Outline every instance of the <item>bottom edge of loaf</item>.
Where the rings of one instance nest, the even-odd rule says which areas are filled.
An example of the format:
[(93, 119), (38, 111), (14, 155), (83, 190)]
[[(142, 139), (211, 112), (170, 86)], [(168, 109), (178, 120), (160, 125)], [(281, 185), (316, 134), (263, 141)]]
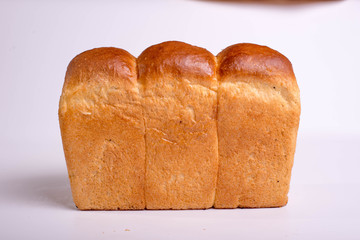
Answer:
[(231, 207), (213, 207), (205, 208), (201, 207), (197, 208), (119, 208), (103, 208), (93, 207), (85, 208), (77, 207), (76, 205), (76, 208), (82, 211), (142, 211), (146, 210), (147, 211), (168, 210), (174, 210), (178, 211), (185, 210), (198, 210), (217, 209), (222, 210), (229, 209), (250, 209), (271, 208), (279, 208), (284, 207), (288, 204), (281, 204), (277, 205), (259, 206), (249, 206), (243, 205), (245, 206)]

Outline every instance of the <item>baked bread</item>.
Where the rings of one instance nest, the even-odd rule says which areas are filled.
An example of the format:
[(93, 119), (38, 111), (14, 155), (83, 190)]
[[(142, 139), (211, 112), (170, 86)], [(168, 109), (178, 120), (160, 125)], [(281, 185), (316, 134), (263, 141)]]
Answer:
[(99, 209), (107, 210), (120, 209), (190, 209), (251, 207), (278, 207), (286, 205), (300, 113), (299, 91), (291, 64), (287, 58), (270, 48), (253, 44), (239, 44), (228, 47), (216, 57), (205, 49), (174, 41), (159, 44), (148, 48), (136, 59), (126, 51), (114, 48), (99, 48), (84, 52), (73, 59), (68, 68), (59, 107), (59, 118), (63, 144), (74, 201), (77, 207), (82, 210)]
[(217, 101), (216, 59), (211, 53), (204, 49), (179, 42), (167, 42), (147, 48), (138, 58), (139, 81), (143, 98), (146, 132), (146, 183), (145, 192), (147, 209), (188, 209), (209, 208), (213, 206), (215, 195), (215, 191), (218, 163), (218, 155), (216, 117)]
[(281, 54), (267, 47), (250, 44), (236, 44), (225, 49), (217, 55), (219, 64), (218, 79), (220, 83), (218, 91), (218, 127), (219, 149), (219, 171), (215, 204), (215, 208), (232, 208), (277, 207), (286, 205), (292, 167), (293, 163), (300, 112), (299, 91), (290, 61)]
[(144, 188), (145, 184), (145, 146), (143, 112), (137, 82), (136, 59), (126, 51), (114, 48), (98, 48), (83, 53), (75, 57), (68, 66), (60, 102), (59, 113), (59, 118), (64, 150), (74, 202), (79, 209), (145, 209), (145, 204)]

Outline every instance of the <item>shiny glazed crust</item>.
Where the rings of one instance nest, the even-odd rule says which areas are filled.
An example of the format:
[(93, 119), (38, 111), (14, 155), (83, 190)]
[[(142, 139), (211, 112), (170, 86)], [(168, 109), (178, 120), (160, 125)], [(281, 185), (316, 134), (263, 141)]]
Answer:
[(84, 52), (73, 59), (69, 65), (60, 101), (59, 118), (65, 155), (75, 204), (81, 209), (189, 209), (255, 207), (277, 207), (286, 205), (300, 113), (299, 91), (291, 64), (287, 58), (270, 48), (253, 44), (236, 44), (225, 49), (215, 57), (205, 49), (180, 42), (171, 41), (149, 47), (136, 59), (126, 51), (114, 48), (100, 48)]

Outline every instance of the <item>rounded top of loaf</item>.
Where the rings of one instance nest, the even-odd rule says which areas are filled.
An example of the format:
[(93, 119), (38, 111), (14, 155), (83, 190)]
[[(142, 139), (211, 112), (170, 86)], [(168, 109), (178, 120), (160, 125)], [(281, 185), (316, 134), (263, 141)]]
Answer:
[(230, 46), (226, 48), (217, 55), (219, 67), (218, 73), (221, 79), (229, 80), (230, 79), (235, 79), (239, 76), (253, 76), (261, 78), (261, 79), (270, 83), (282, 83), (286, 85), (292, 84), (296, 84), (296, 81), (291, 62), (282, 54), (266, 46), (247, 43), (242, 43)]
[(216, 75), (216, 60), (214, 55), (205, 49), (187, 44), (183, 42), (175, 41), (168, 41), (150, 47), (143, 51), (138, 58), (138, 69), (140, 78), (144, 76), (152, 77), (167, 76), (178, 78), (189, 78), (206, 79), (211, 78), (215, 79)]
[(101, 83), (113, 81), (117, 82), (121, 81), (136, 84), (136, 58), (126, 51), (125, 50), (112, 47), (103, 47), (86, 51), (78, 55), (69, 63), (66, 74), (64, 86), (75, 85), (81, 83)]

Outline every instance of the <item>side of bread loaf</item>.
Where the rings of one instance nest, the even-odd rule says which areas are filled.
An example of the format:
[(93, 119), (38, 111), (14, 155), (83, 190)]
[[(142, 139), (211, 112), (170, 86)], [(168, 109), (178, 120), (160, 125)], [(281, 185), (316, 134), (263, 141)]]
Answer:
[(146, 49), (138, 58), (139, 80), (143, 92), (146, 128), (146, 209), (191, 209), (208, 208), (213, 206), (218, 162), (216, 117), (217, 101), (216, 91), (217, 87), (215, 58), (211, 53), (204, 49), (179, 42), (165, 42)]
[(79, 209), (144, 209), (145, 205), (144, 189), (145, 161), (145, 154), (144, 123), (139, 92), (137, 85), (136, 59), (126, 51), (114, 48), (98, 48), (83, 53), (74, 58), (69, 65), (66, 76), (59, 108), (59, 118), (64, 149), (73, 196), (74, 202)]
[(300, 111), (299, 91), (291, 64), (288, 59), (279, 53), (267, 47), (251, 44), (237, 44), (227, 48), (218, 55), (219, 66), (218, 77), (220, 83), (218, 94), (219, 171), (215, 208), (258, 207), (277, 207), (286, 205), (295, 148)]
[(216, 57), (204, 49), (180, 42), (173, 41), (154, 45), (145, 50), (137, 59), (124, 50), (113, 48), (100, 48), (84, 52), (73, 59), (68, 68), (59, 107), (59, 118), (64, 149), (74, 201), (78, 209), (182, 209), (275, 207), (284, 206), (287, 201), (300, 115), (300, 102), (299, 91), (290, 61), (280, 53), (267, 47), (253, 44), (236, 44), (225, 49)]

